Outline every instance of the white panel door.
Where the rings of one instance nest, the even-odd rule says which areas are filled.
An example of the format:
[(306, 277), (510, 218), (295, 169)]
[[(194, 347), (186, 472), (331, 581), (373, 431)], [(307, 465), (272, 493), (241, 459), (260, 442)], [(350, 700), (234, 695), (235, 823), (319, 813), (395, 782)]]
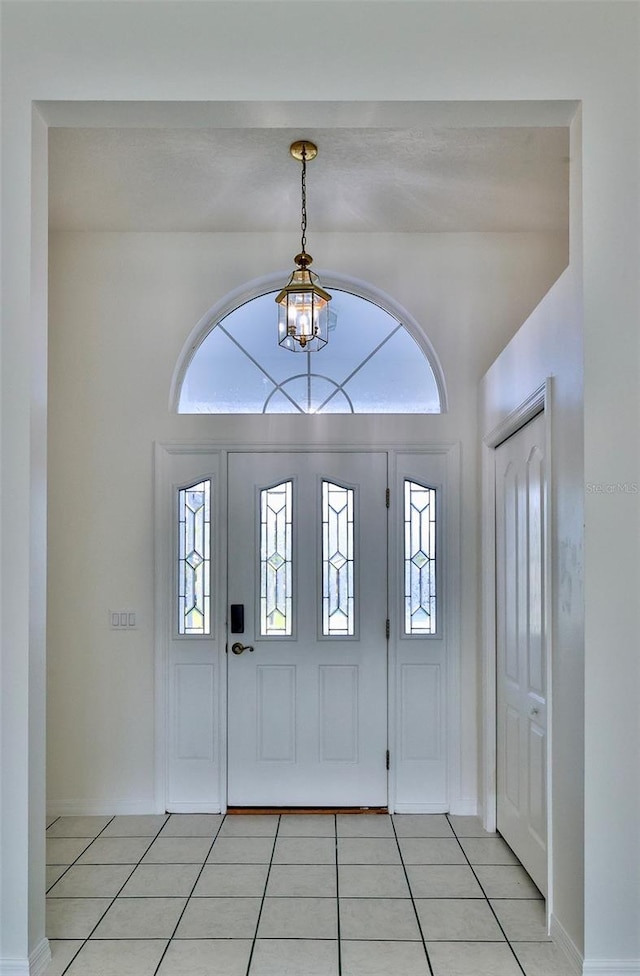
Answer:
[[(244, 606), (244, 632), (228, 634), (228, 801), (231, 806), (381, 806), (387, 805), (387, 641), (385, 629), (387, 614), (387, 457), (385, 453), (290, 453), (236, 453), (229, 456), (229, 532), (228, 587), (229, 603)], [(323, 483), (350, 493), (352, 509), (352, 545), (345, 536), (347, 516), (339, 516), (341, 538), (338, 547), (332, 529), (330, 542), (323, 543)], [(323, 575), (332, 575), (331, 603), (323, 602)], [(290, 579), (290, 586), (273, 588), (274, 574)], [(231, 648), (235, 643), (248, 648), (237, 655)], [(331, 526), (341, 506), (334, 503)], [(346, 565), (352, 559), (351, 582)]]
[(547, 890), (546, 784), (547, 767), (547, 713), (544, 580), (545, 550), (545, 470), (544, 459), (545, 427), (544, 414), (540, 414), (496, 449), (497, 673), (497, 826), (542, 892)]

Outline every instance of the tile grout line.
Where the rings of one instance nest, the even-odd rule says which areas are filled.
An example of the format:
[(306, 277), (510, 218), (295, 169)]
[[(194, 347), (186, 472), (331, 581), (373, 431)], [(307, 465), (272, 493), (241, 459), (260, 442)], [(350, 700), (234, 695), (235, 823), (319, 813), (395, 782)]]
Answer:
[[(208, 849), (189, 894), (186, 898), (185, 904), (181, 912), (171, 935), (168, 940), (154, 971), (154, 976), (158, 976), (157, 975), (170, 946), (176, 934), (178, 928), (191, 899), (194, 891), (207, 863), (208, 858), (219, 835), (226, 818), (226, 814), (222, 819)], [(171, 818), (170, 814), (153, 841), (158, 838)]]
[(271, 855), (265, 880), (264, 889), (256, 922), (256, 926), (246, 970), (246, 976), (250, 976), (250, 972), (252, 964), (257, 938), (258, 932), (266, 895), (276, 845), (279, 833), (281, 820), (281, 815), (278, 815), (278, 819), (272, 847)]
[(434, 972), (421, 923), (416, 906), (413, 891), (409, 879), (407, 870), (401, 848), (399, 842), (393, 815), (390, 818), (395, 840), (408, 889), (418, 928), (422, 942), (426, 957), (429, 973), (434, 976)]
[(449, 819), (449, 814), (446, 814), (447, 818), (461, 851), (481, 890), (484, 898), (501, 931), (508, 946), (523, 976), (527, 975), (510, 941), (507, 937), (506, 933), (501, 923), (477, 874), (454, 828)]
[(335, 851), (336, 869), (336, 906), (337, 928), (337, 942), (338, 964), (338, 976), (342, 976), (341, 932), (340, 921), (340, 891), (339, 868), (338, 842), (337, 819), (337, 814), (333, 814), (334, 822)]

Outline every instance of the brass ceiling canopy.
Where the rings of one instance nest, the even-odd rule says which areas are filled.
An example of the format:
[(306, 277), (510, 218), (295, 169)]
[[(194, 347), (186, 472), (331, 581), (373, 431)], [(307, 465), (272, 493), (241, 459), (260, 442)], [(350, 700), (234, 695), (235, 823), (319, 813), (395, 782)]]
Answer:
[(295, 160), (302, 162), (304, 158), (308, 163), (317, 157), (318, 151), (317, 147), (313, 142), (306, 140), (298, 140), (291, 144), (290, 149), (290, 154)]

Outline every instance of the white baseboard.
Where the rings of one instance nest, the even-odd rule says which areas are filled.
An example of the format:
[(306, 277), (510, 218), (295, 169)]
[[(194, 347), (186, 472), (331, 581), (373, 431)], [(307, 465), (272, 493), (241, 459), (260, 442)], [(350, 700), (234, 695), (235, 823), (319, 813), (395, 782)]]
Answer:
[(35, 950), (32, 951), (29, 957), (29, 970), (30, 976), (41, 976), (49, 965), (52, 955), (48, 938), (43, 938)]
[(28, 958), (15, 958), (11, 959), (5, 958), (0, 958), (0, 976), (30, 976), (30, 966)]
[(452, 801), (448, 812), (453, 815), (462, 816), (478, 816), (479, 814), (477, 800), (474, 798), (459, 798)]
[(550, 921), (550, 935), (553, 941), (564, 953), (568, 959), (577, 976), (583, 973), (583, 960), (582, 955), (573, 941), (556, 917), (552, 913)]
[(27, 958), (0, 958), (0, 976), (41, 976), (47, 967), (51, 959), (51, 952), (48, 939), (44, 938)]
[(28, 958), (24, 959), (12, 958), (14, 959), (0, 959), (0, 976), (30, 976), (30, 966)]
[(206, 802), (175, 802), (167, 801), (167, 808), (166, 812), (173, 813), (200, 814), (219, 814), (222, 812), (220, 802), (216, 803)]
[(432, 804), (408, 803), (395, 803), (394, 812), (400, 814), (442, 814), (448, 812), (447, 804), (440, 804), (436, 803)]
[(154, 798), (150, 797), (134, 800), (129, 800), (118, 798), (94, 799), (51, 799), (47, 805), (47, 813), (48, 817), (59, 816), (96, 816), (119, 815), (145, 815), (163, 812), (157, 810)]
[(594, 960), (585, 959), (582, 970), (583, 976), (617, 976), (640, 976), (640, 959), (592, 959)]

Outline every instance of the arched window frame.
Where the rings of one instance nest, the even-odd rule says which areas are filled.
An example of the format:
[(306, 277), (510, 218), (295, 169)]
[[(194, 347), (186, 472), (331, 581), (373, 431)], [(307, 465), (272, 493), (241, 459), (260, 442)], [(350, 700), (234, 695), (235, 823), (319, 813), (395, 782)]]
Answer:
[[(277, 290), (286, 276), (286, 272), (276, 272), (244, 284), (226, 295), (222, 300), (209, 309), (192, 330), (183, 346), (175, 366), (170, 386), (169, 407), (171, 412), (178, 413), (182, 387), (189, 367), (201, 344), (220, 321), (242, 305), (269, 292)], [(441, 414), (448, 412), (448, 399), (444, 375), (439, 359), (431, 342), (414, 317), (395, 299), (380, 289), (364, 281), (321, 269), (318, 273), (326, 290), (337, 289), (347, 292), (371, 302), (390, 314), (406, 329), (424, 353), (432, 370), (438, 392)]]

